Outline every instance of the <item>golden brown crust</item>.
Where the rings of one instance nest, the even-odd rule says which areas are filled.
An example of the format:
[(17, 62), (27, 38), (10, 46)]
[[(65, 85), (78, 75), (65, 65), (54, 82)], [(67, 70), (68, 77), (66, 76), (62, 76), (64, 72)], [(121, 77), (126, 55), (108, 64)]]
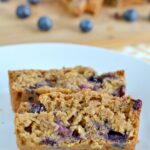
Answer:
[[(62, 149), (55, 148), (48, 146), (38, 146), (38, 147), (35, 145), (29, 146), (25, 146), (20, 144), (20, 145), (18, 144), (19, 149), (22, 150), (35, 150), (33, 149), (38, 150), (121, 150), (120, 148), (112, 148), (112, 146), (107, 144), (108, 145), (106, 145), (102, 147), (97, 148), (96, 143), (93, 143), (92, 147), (90, 147), (90, 143), (91, 145), (90, 141), (89, 143), (86, 143), (79, 146), (75, 146), (70, 148), (60, 148)], [(129, 147), (124, 148), (123, 150), (135, 150), (135, 144), (133, 143), (134, 144), (127, 146)]]

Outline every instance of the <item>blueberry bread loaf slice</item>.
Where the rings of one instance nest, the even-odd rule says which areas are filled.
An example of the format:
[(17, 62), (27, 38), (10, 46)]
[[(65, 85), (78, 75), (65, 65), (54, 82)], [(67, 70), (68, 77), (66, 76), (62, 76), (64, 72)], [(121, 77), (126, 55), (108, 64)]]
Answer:
[(124, 71), (119, 71), (107, 73), (101, 75), (97, 75), (95, 71), (91, 68), (79, 66), (71, 68), (65, 68), (56, 70), (48, 70), (44, 71), (40, 70), (29, 70), (13, 71), (9, 71), (9, 79), (11, 98), (13, 109), (15, 111), (17, 110), (19, 106), (22, 101), (28, 101), (33, 102), (37, 101), (39, 95), (45, 93), (46, 93), (51, 90), (57, 88), (65, 88), (75, 90), (80, 90), (89, 89), (97, 91), (104, 91), (115, 96), (123, 96), (125, 93), (125, 78)]
[(103, 0), (60, 0), (60, 2), (64, 4), (64, 5), (69, 11), (78, 16), (83, 14), (85, 12), (89, 12), (93, 14), (96, 14), (100, 10), (103, 3)]
[(147, 1), (145, 0), (105, 0), (105, 4), (107, 5), (114, 6), (129, 6), (133, 4), (139, 4)]
[(65, 90), (61, 91), (52, 92), (44, 94), (39, 97), (39, 102), (35, 104), (27, 102), (22, 103), (16, 114), (15, 118), (15, 122), (17, 141), (20, 150), (29, 150), (33, 149), (40, 150), (88, 150), (122, 150), (120, 149), (129, 150), (134, 150), (138, 139), (139, 117), (142, 105), (142, 100), (134, 100), (130, 97), (116, 97), (109, 95), (105, 93), (100, 93), (96, 91), (86, 90), (76, 92), (69, 90)]

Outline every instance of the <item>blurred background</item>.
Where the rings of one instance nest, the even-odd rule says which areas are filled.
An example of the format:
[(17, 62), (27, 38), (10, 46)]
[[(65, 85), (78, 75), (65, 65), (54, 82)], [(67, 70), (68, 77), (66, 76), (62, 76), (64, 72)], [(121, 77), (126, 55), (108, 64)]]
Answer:
[(150, 5), (149, 0), (119, 0), (121, 1), (113, 0), (85, 0), (81, 1), (77, 0), (12, 0), (0, 0), (0, 45), (7, 45), (24, 43), (47, 42), (57, 42), (81, 44), (94, 46), (99, 47), (109, 48), (122, 53), (134, 55), (136, 57), (141, 58), (147, 61), (150, 61), (150, 51), (149, 47), (150, 41)]

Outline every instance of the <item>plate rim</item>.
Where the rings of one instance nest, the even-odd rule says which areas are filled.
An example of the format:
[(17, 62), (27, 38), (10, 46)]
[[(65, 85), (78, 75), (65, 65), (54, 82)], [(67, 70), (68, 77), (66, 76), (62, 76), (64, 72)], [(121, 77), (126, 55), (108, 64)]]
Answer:
[[(37, 43), (21, 43), (10, 45), (1, 45), (0, 48), (0, 54), (4, 47), (5, 48), (21, 47), (24, 46), (36, 46), (36, 47), (40, 45), (40, 46), (44, 45), (42, 46), (50, 46), (65, 47), (82, 47), (90, 49), (90, 51), (97, 51), (110, 54), (113, 54), (117, 56), (117, 55), (123, 57), (129, 58), (130, 60), (132, 59), (133, 61), (137, 61), (146, 65), (149, 67), (150, 67), (150, 63), (141, 59), (137, 58), (133, 56), (122, 53), (119, 51), (114, 50), (116, 49), (111, 48), (99, 47), (88, 45), (76, 44), (72, 43), (68, 43), (54, 42), (41, 42)], [(14, 50), (13, 48), (12, 50)]]

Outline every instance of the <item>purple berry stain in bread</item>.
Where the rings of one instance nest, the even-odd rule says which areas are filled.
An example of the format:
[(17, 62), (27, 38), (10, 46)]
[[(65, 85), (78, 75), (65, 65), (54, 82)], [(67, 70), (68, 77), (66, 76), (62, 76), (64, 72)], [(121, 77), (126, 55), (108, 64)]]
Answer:
[(72, 133), (69, 128), (68, 128), (62, 124), (62, 123), (58, 118), (56, 121), (57, 126), (58, 124), (57, 134), (62, 137), (64, 138), (69, 137), (70, 137)]
[(53, 146), (58, 144), (57, 143), (55, 140), (48, 138), (44, 138), (46, 139), (41, 140), (40, 144), (49, 145)]
[(107, 132), (108, 134), (109, 130), (107, 123), (104, 123), (103, 125), (97, 122), (93, 122), (93, 126), (96, 130), (97, 135), (100, 136), (107, 137)]
[(108, 140), (116, 142), (122, 143), (127, 141), (127, 138), (126, 133), (124, 136), (122, 133), (114, 131), (115, 130), (110, 130), (107, 135)]
[(139, 98), (138, 100), (135, 100), (135, 102), (133, 106), (134, 111), (135, 110), (139, 110), (142, 106), (142, 102)]
[(36, 104), (31, 104), (30, 114), (31, 113), (38, 113), (46, 111), (46, 110), (45, 106), (41, 103), (36, 103), (38, 104), (34, 103)]
[(92, 77), (91, 75), (88, 79), (89, 82), (93, 82), (97, 83), (98, 81), (96, 76), (94, 74)]
[(83, 84), (78, 87), (82, 90), (90, 89), (89, 88), (87, 85)]
[(29, 87), (31, 89), (35, 89), (40, 88), (44, 86), (49, 86), (50, 88), (51, 84), (49, 80), (45, 80), (40, 82), (39, 82)]
[(59, 135), (62, 137), (67, 138), (65, 137), (70, 137), (71, 133), (71, 131), (66, 127), (62, 125), (60, 125), (57, 131), (58, 132), (58, 136)]
[(31, 96), (28, 98), (29, 102), (33, 102), (34, 98), (35, 97)]
[(116, 75), (113, 73), (108, 73), (104, 74), (100, 76), (94, 76), (96, 75), (89, 77), (88, 81), (98, 83), (102, 83), (104, 80), (105, 79), (107, 78), (112, 79), (116, 78)]
[(101, 88), (100, 85), (94, 85), (92, 89), (92, 90), (97, 91)]

